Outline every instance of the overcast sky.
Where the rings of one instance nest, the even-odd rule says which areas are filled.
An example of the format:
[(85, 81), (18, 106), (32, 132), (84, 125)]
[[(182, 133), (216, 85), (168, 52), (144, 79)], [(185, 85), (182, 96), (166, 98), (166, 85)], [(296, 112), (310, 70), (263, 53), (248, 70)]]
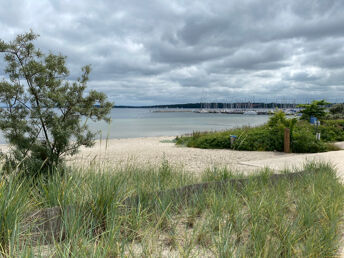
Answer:
[(112, 101), (119, 105), (143, 105), (211, 101), (230, 101), (244, 99), (252, 101), (278, 99), (282, 100), (293, 99), (297, 100), (319, 98), (344, 100), (344, 0), (259, 0), (253, 1), (241, 0), (183, 1), (165, 0), (155, 1), (141, 0), (109, 1), (72, 0), (68, 1), (26, 0), (0, 0), (0, 39), (12, 40), (16, 34), (25, 32), (31, 29), (41, 35), (36, 44), (44, 51), (51, 51), (66, 55), (72, 79), (78, 76), (83, 65), (91, 64), (93, 68), (89, 83), (89, 87), (106, 93)]

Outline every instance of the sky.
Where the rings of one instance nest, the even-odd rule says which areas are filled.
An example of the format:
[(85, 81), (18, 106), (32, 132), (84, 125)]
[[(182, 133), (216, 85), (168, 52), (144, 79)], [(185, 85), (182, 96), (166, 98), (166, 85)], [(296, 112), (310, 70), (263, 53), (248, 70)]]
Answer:
[[(35, 44), (44, 52), (60, 53), (67, 56), (67, 65), (71, 72), (69, 80), (76, 79), (81, 73), (81, 67), (90, 63), (92, 68), (89, 84), (89, 88), (104, 92), (117, 105), (147, 105), (204, 102), (261, 101), (299, 102), (325, 98), (331, 101), (344, 101), (344, 0), (240, 0), (192, 1), (162, 0), (158, 1), (142, 0), (106, 0), (100, 1), (82, 0), (39, 0), (0, 0), (0, 38), (6, 41), (14, 39), (17, 34), (26, 32), (31, 29), (40, 36)], [(3, 71), (4, 65), (1, 58), (0, 65), (0, 76), (4, 76)]]

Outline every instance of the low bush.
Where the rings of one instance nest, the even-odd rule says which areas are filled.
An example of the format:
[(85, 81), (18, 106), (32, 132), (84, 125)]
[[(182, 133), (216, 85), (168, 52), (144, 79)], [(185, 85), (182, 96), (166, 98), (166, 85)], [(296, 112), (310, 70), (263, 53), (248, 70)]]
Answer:
[(293, 152), (298, 153), (311, 153), (324, 152), (329, 150), (328, 146), (325, 142), (317, 140), (316, 141), (315, 135), (315, 131), (314, 126), (304, 121), (299, 121), (296, 126), (293, 133), (291, 143), (291, 148)]
[[(191, 137), (190, 141), (188, 140), (187, 139), (186, 143), (188, 147), (193, 147), (202, 146), (201, 148), (207, 149), (211, 148), (212, 149), (216, 148), (220, 149), (225, 148), (230, 148), (229, 134), (226, 132), (212, 132), (202, 133), (194, 132)], [(179, 144), (185, 139), (186, 141), (186, 138), (182, 137), (177, 139), (177, 143)]]
[[(294, 120), (288, 119), (279, 112), (277, 115), (273, 116), (267, 124), (255, 127), (247, 127), (232, 129), (220, 132), (195, 132), (189, 136), (176, 137), (176, 143), (180, 145), (184, 145), (188, 147), (194, 147), (208, 149), (228, 149), (252, 151), (283, 151), (284, 147), (284, 128), (290, 128), (291, 138), (291, 150), (295, 153), (314, 153), (335, 150), (329, 142), (340, 141), (344, 141), (344, 120), (324, 120), (318, 129), (306, 121), (302, 120)], [(233, 145), (231, 145), (230, 136), (233, 135), (238, 136)], [(315, 135), (317, 131), (321, 133), (321, 140), (316, 140)]]
[(328, 142), (340, 141), (344, 141), (344, 119), (340, 119), (342, 120), (326, 120), (322, 122), (322, 124), (319, 129), (320, 129), (322, 140)]

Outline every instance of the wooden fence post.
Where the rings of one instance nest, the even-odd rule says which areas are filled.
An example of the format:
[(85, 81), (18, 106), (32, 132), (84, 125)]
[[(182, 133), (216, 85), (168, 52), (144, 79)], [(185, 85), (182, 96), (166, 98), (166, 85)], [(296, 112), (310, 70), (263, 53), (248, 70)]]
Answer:
[(284, 133), (284, 152), (286, 153), (290, 153), (290, 130), (289, 128), (285, 128)]

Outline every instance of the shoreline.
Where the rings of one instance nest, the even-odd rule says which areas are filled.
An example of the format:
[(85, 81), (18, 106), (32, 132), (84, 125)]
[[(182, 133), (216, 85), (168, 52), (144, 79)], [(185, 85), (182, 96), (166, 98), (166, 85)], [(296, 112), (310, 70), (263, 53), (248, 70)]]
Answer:
[[(67, 162), (73, 166), (83, 168), (98, 165), (102, 168), (112, 169), (125, 166), (129, 164), (140, 166), (160, 166), (163, 161), (167, 161), (171, 166), (189, 173), (198, 174), (207, 169), (218, 168), (226, 168), (236, 172), (247, 174), (253, 173), (260, 169), (268, 167), (277, 171), (281, 171), (286, 168), (300, 168), (307, 161), (313, 161), (311, 160), (330, 162), (336, 167), (338, 176), (344, 181), (344, 150), (338, 151), (309, 154), (304, 154), (273, 152), (251, 151), (241, 151), (225, 149), (206, 149), (190, 148), (176, 145), (172, 141), (177, 136), (158, 136), (152, 137), (123, 138), (99, 139), (95, 141), (95, 145), (91, 148), (81, 147), (79, 153), (71, 157), (66, 158)], [(5, 152), (9, 149), (7, 144), (0, 144), (0, 151)], [(344, 142), (335, 143), (344, 149)]]

